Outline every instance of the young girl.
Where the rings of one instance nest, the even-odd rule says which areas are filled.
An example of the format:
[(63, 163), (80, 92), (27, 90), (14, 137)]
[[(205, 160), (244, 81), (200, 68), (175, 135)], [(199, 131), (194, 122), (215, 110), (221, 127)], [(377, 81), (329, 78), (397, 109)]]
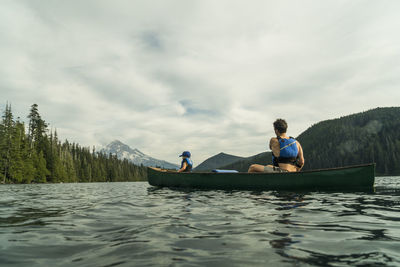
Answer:
[(191, 153), (189, 151), (185, 151), (178, 157), (182, 157), (181, 168), (177, 171), (180, 172), (191, 172), (193, 165), (193, 163), (190, 158), (191, 157)]

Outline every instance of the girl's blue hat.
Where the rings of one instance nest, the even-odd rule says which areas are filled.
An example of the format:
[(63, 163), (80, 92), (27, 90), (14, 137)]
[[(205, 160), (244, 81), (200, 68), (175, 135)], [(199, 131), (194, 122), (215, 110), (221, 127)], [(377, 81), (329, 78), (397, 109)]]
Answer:
[(178, 157), (182, 157), (182, 156), (190, 158), (191, 157), (191, 153), (189, 151), (185, 151)]

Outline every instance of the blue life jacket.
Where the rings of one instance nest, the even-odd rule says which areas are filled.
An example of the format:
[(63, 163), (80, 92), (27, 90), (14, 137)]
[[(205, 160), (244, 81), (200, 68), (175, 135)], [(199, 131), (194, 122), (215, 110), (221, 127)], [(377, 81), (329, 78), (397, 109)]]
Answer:
[(289, 137), (289, 139), (284, 139), (280, 137), (278, 137), (277, 136), (280, 147), (280, 156), (276, 158), (272, 152), (272, 157), (273, 165), (279, 167), (279, 163), (284, 163), (295, 164), (297, 160), (298, 154), (298, 148), (296, 143), (296, 139), (292, 138), (294, 137)]
[(189, 158), (186, 158), (182, 159), (181, 165), (181, 169), (183, 166), (185, 161), (187, 164), (187, 165), (184, 171), (182, 172), (191, 172), (193, 165), (193, 163), (191, 159)]

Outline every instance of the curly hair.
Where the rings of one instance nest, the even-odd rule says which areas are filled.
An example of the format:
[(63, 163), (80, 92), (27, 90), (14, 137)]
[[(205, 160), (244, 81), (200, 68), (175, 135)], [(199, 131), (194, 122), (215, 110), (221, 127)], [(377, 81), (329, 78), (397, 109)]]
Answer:
[(275, 129), (279, 132), (282, 133), (286, 133), (288, 127), (287, 122), (283, 119), (278, 119), (273, 123), (274, 129)]

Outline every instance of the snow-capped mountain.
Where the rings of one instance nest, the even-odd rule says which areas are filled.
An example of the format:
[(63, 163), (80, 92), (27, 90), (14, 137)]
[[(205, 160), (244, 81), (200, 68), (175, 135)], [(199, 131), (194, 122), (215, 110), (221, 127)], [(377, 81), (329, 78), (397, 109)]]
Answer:
[(115, 140), (109, 144), (104, 148), (100, 151), (106, 154), (110, 153), (117, 156), (120, 159), (126, 159), (133, 163), (137, 165), (143, 164), (145, 166), (159, 167), (169, 169), (174, 169), (178, 168), (178, 165), (174, 164), (161, 160), (156, 159), (149, 156), (143, 153), (137, 149), (133, 149), (118, 140)]

